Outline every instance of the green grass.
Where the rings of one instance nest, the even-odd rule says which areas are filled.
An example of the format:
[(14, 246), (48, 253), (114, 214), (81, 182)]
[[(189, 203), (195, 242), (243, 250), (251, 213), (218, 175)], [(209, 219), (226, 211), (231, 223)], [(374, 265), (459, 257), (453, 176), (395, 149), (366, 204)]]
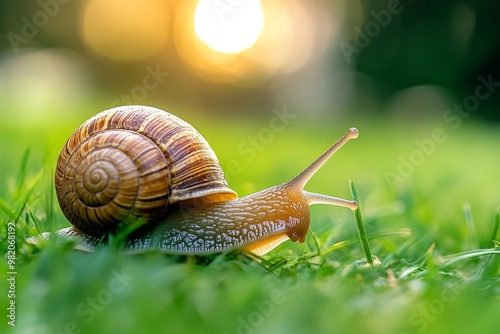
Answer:
[[(1, 134), (0, 246), (7, 251), (8, 222), (16, 221), (16, 328), (8, 327), (5, 315), (0, 323), (0, 331), (10, 330), (19, 333), (156, 333), (498, 333), (500, 329), (500, 254), (498, 230), (499, 220), (498, 127), (470, 123), (453, 132), (448, 130), (449, 138), (396, 187), (390, 187), (383, 175), (397, 170), (400, 156), (407, 157), (415, 148), (414, 139), (423, 140), (439, 123), (406, 126), (361, 119), (354, 124), (338, 121), (333, 127), (325, 121), (307, 123), (299, 120), (279, 132), (251, 159), (238, 151), (238, 145), (259, 132), (269, 122), (242, 122), (227, 120), (223, 123), (190, 120), (210, 142), (224, 167), (236, 162), (239, 168), (227, 173), (231, 187), (242, 195), (288, 180), (305, 167), (351, 126), (359, 126), (361, 138), (347, 144), (307, 185), (309, 190), (352, 199), (348, 180), (355, 180), (360, 209), (356, 214), (345, 208), (314, 206), (311, 211), (311, 226), (305, 244), (287, 242), (262, 258), (236, 253), (199, 257), (174, 257), (153, 251), (131, 256), (109, 246), (90, 254), (72, 250), (73, 244), (48, 242), (36, 247), (26, 242), (26, 237), (68, 226), (57, 205), (52, 184), (55, 159), (66, 138), (79, 122), (75, 117), (70, 124), (54, 128), (49, 126), (22, 136), (8, 125)], [(0, 304), (5, 313), (8, 305), (7, 287), (8, 258), (6, 254), (0, 262), (1, 284)], [(373, 267), (366, 263), (374, 257)]]

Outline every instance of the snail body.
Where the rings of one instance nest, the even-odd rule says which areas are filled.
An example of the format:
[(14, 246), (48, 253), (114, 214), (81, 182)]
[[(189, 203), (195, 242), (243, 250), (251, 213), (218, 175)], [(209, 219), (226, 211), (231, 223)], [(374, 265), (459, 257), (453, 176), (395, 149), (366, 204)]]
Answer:
[(206, 141), (192, 126), (173, 115), (158, 109), (142, 106), (116, 107), (98, 114), (80, 126), (69, 138), (58, 160), (55, 179), (57, 197), (63, 213), (74, 226), (57, 231), (59, 235), (81, 240), (83, 246), (90, 248), (96, 247), (104, 235), (124, 228), (139, 221), (142, 225), (123, 241), (123, 246), (130, 250), (159, 249), (168, 253), (187, 254), (200, 254), (215, 253), (233, 249), (245, 249), (259, 255), (263, 255), (287, 239), (303, 242), (308, 231), (310, 220), (309, 208), (310, 204), (328, 204), (344, 206), (354, 209), (358, 206), (356, 202), (304, 191), (304, 186), (319, 168), (347, 141), (358, 136), (357, 130), (353, 128), (311, 165), (291, 181), (239, 198), (235, 192), (229, 188), (215, 154)]

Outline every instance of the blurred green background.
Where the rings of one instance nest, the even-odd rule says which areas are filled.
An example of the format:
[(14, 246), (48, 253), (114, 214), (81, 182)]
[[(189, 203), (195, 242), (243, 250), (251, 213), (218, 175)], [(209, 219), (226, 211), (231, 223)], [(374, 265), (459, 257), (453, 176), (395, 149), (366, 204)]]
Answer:
[[(309, 118), (323, 114), (354, 113), (362, 114), (383, 112), (393, 117), (400, 113), (441, 113), (451, 105), (474, 93), (478, 76), (493, 74), (494, 80), (498, 79), (500, 41), (497, 37), (498, 25), (496, 15), (500, 9), (498, 1), (398, 1), (271, 1), (262, 3), (265, 25), (258, 39), (250, 48), (235, 54), (216, 52), (199, 39), (195, 31), (194, 18), (197, 1), (46, 1), (2, 2), (0, 10), (2, 39), (1, 96), (3, 105), (26, 110), (21, 116), (33, 121), (46, 118), (46, 109), (54, 110), (52, 115), (58, 119), (75, 115), (78, 119), (92, 112), (80, 116), (78, 106), (93, 101), (99, 111), (114, 105), (136, 103), (157, 105), (177, 113), (192, 110), (202, 114), (249, 115), (269, 115), (274, 106), (287, 105), (299, 114), (306, 114)], [(500, 98), (493, 93), (474, 113), (475, 118), (500, 119), (495, 110)], [(234, 7), (219, 7), (220, 15), (237, 15), (238, 1), (233, 1)], [(152, 70), (158, 74), (148, 83), (143, 82)], [(222, 6), (225, 1), (214, 1), (212, 6)], [(219, 30), (238, 29), (229, 25)]]
[[(309, 190), (350, 199), (348, 179), (355, 180), (373, 249), (383, 266), (373, 272), (358, 263), (362, 256), (351, 211), (339, 208), (313, 207), (311, 227), (324, 249), (344, 240), (347, 245), (318, 259), (314, 240), (310, 233), (305, 244), (285, 243), (266, 257), (263, 265), (245, 259), (219, 260), (207, 267), (170, 259), (158, 253), (131, 258), (109, 249), (90, 255), (71, 252), (65, 246), (52, 245), (35, 254), (22, 239), (36, 232), (35, 227), (18, 228), (18, 333), (136, 332), (243, 333), (337, 332), (416, 333), (469, 332), (498, 333), (499, 292), (499, 256), (448, 268), (446, 255), (492, 247), (492, 227), (499, 204), (500, 39), (499, 0), (440, 1), (382, 0), (371, 1), (229, 0), (212, 1), (108, 0), (42, 0), (0, 3), (0, 209), (3, 249), (8, 223), (14, 217), (35, 216), (44, 232), (68, 226), (54, 199), (52, 174), (59, 151), (73, 130), (97, 112), (120, 105), (141, 104), (165, 109), (190, 123), (202, 133), (217, 154), (231, 187), (241, 196), (290, 179), (323, 152), (351, 126), (359, 127), (361, 137), (341, 150), (307, 185)], [(88, 321), (77, 310), (87, 299), (103, 294), (116, 272), (128, 271), (134, 278)], [(224, 53), (213, 48), (233, 47), (259, 32), (261, 18), (264, 23), (260, 35), (239, 53)], [(2, 309), (9, 302), (1, 289)], [(2, 289), (7, 266), (2, 262)]]
[[(223, 142), (235, 142), (232, 151), (243, 161), (251, 160), (279, 135), (260, 133), (276, 115), (276, 109), (290, 115), (279, 128), (291, 131), (288, 125), (306, 125), (331, 124), (333, 136), (324, 138), (324, 148), (338, 136), (333, 127), (360, 126), (361, 122), (384, 121), (383, 128), (413, 128), (416, 122), (427, 124), (428, 129), (396, 140), (414, 145), (414, 139), (430, 138), (432, 128), (443, 128), (448, 135), (459, 136), (463, 124), (495, 124), (499, 120), (500, 42), (496, 33), (500, 26), (496, 17), (500, 9), (498, 1), (333, 1), (262, 1), (264, 26), (257, 40), (242, 52), (230, 54), (216, 51), (200, 39), (195, 29), (195, 15), (199, 1), (87, 1), (46, 0), (17, 3), (1, 2), (0, 14), (0, 89), (2, 144), (0, 169), (4, 170), (20, 159), (26, 146), (40, 157), (47, 147), (54, 147), (55, 155), (73, 129), (99, 111), (123, 104), (145, 104), (167, 110), (190, 122), (204, 132), (218, 126), (248, 126), (241, 138), (224, 136)], [(245, 31), (252, 29), (253, 16), (244, 27), (238, 26), (246, 7), (242, 1), (211, 1), (210, 7), (223, 22), (214, 33), (230, 44), (242, 40)], [(390, 163), (396, 168), (400, 162), (396, 151)], [(258, 136), (258, 142), (244, 141), (252, 136)]]

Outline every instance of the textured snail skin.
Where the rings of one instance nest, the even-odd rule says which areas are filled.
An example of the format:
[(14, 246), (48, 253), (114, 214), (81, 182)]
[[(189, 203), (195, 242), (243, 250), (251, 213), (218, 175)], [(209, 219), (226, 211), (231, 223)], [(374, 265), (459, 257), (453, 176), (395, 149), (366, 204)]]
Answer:
[[(200, 254), (215, 253), (235, 249), (245, 249), (259, 255), (264, 254), (284, 241), (289, 240), (303, 242), (309, 226), (309, 206), (305, 199), (297, 198), (296, 194), (290, 193), (287, 186), (280, 185), (234, 200), (219, 203), (203, 205), (197, 208), (189, 205), (179, 205), (174, 207), (169, 211), (164, 220), (150, 227), (146, 226), (130, 236), (123, 244), (124, 248), (132, 251), (148, 249), (159, 249), (168, 253), (191, 254)], [(83, 238), (85, 247), (92, 248), (97, 246), (99, 238), (86, 235), (78, 232), (72, 227), (59, 234)]]
[(245, 249), (259, 255), (265, 254), (285, 240), (304, 242), (309, 226), (310, 220), (309, 206), (313, 204), (325, 204), (356, 208), (356, 202), (304, 191), (304, 187), (308, 181), (338, 149), (351, 139), (357, 138), (359, 132), (353, 127), (346, 134), (300, 174), (290, 181), (241, 198), (228, 186), (217, 158), (207, 142), (192, 126), (173, 115), (158, 109), (142, 106), (126, 106), (101, 112), (84, 123), (70, 136), (58, 159), (55, 178), (56, 194), (63, 213), (74, 226), (56, 232), (62, 236), (72, 239), (78, 239), (84, 249), (92, 249), (98, 246), (105, 235), (126, 230), (140, 222), (140, 226), (124, 240), (122, 246), (131, 251), (157, 249), (170, 253), (185, 254), (201, 254), (221, 252), (234, 249)]

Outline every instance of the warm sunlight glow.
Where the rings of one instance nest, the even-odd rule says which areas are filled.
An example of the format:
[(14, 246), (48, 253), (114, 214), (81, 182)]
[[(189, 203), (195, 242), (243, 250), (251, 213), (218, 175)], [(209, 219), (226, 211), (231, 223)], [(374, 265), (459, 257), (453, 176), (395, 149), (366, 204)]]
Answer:
[(327, 14), (322, 2), (298, 0), (276, 0), (259, 2), (258, 0), (183, 0), (175, 3), (172, 30), (172, 36), (180, 59), (186, 66), (187, 70), (207, 81), (222, 82), (248, 87), (256, 87), (284, 74), (292, 74), (315, 62), (337, 41), (342, 24), (343, 2), (337, 1), (329, 7), (333, 10)]
[(264, 24), (264, 19), (262, 7), (259, 0), (200, 0), (195, 12), (195, 29), (196, 35), (212, 49), (224, 53), (238, 53), (250, 47), (256, 42), (262, 31)]
[(167, 39), (169, 18), (168, 14), (169, 10), (168, 6), (163, 0), (129, 0), (125, 1), (119, 0), (89, 0), (84, 3), (80, 30), (85, 44), (95, 53), (114, 60), (131, 61), (147, 58), (159, 50), (165, 43)]

